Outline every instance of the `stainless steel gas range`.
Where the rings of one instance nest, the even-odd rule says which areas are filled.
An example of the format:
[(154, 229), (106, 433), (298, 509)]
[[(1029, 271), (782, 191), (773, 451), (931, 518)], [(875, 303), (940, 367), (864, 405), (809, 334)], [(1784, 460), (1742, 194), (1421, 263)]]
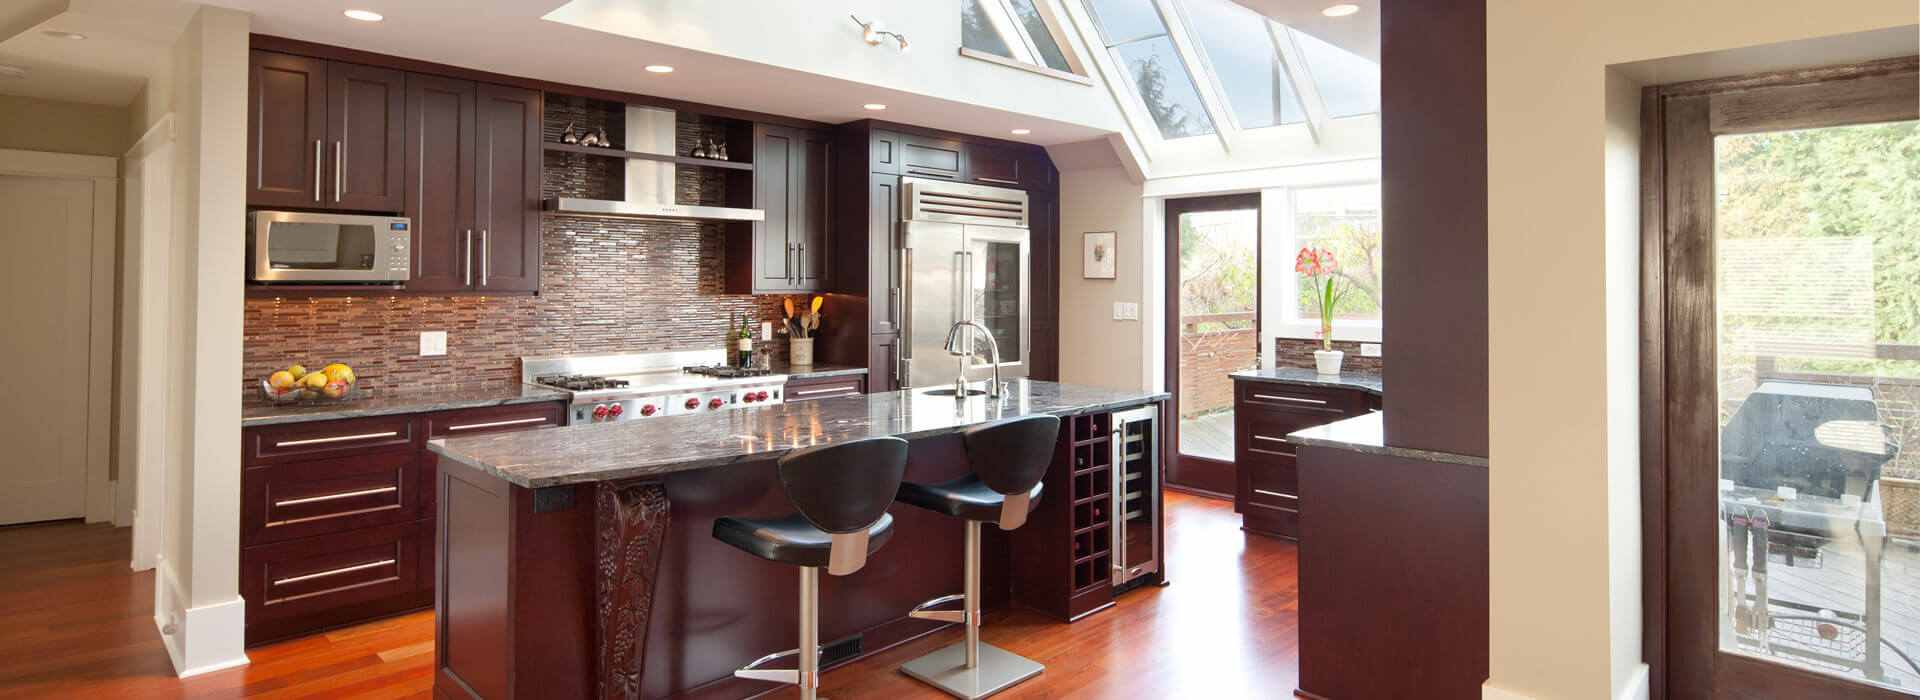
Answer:
[(568, 425), (613, 422), (663, 416), (717, 411), (783, 402), (787, 375), (727, 366), (728, 350), (723, 349), (608, 355), (521, 358), (522, 382), (569, 391), (572, 397), (568, 415)]

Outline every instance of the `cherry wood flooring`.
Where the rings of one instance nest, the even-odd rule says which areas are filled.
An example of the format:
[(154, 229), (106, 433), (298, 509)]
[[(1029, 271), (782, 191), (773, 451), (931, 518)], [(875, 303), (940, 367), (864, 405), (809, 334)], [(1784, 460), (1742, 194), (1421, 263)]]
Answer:
[[(413, 614), (250, 650), (250, 665), (182, 680), (175, 678), (152, 621), (153, 575), (128, 573), (129, 533), (127, 529), (62, 523), (0, 529), (0, 698), (428, 698), (432, 687), (432, 613)], [(1230, 503), (1169, 492), (1168, 546), (1171, 586), (1125, 594), (1116, 607), (1069, 626), (1022, 611), (986, 616), (985, 641), (1045, 663), (1046, 673), (997, 697), (1012, 700), (1050, 698), (1289, 698), (1297, 680), (1297, 549), (1290, 542), (1243, 534)], [(960, 638), (951, 630), (827, 672), (822, 693), (838, 700), (898, 700), (947, 697), (896, 672), (901, 663)]]

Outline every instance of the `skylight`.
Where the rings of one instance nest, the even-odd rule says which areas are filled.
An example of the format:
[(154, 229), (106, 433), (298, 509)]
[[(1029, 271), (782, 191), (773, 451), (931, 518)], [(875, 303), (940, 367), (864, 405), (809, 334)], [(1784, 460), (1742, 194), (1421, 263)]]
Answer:
[(1251, 10), (1228, 0), (1186, 0), (1187, 22), (1197, 36), (1217, 87), (1230, 104), (1237, 124), (1242, 130), (1306, 121), (1306, 116), (1290, 83), (1286, 80), (1265, 18)]
[(1032, 0), (961, 0), (962, 54), (984, 54), (1010, 60), (1018, 64), (1076, 75), (1080, 75), (1080, 71), (1064, 49), (1055, 29), (1059, 23), (1048, 15)]
[(1329, 115), (1334, 118), (1376, 113), (1380, 110), (1380, 68), (1378, 64), (1295, 29), (1287, 28), (1302, 53), (1304, 61)]
[(1165, 24), (1151, 0), (1088, 0), (1088, 5), (1102, 34), (1103, 42), (1133, 83), (1134, 95), (1157, 126), (1162, 138), (1169, 140), (1213, 134), (1215, 129), (1191, 76)]

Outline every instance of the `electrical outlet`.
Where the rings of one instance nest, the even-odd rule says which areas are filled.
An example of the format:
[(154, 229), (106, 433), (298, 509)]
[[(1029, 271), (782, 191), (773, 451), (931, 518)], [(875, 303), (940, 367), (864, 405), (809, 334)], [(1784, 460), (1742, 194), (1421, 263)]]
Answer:
[(1382, 345), (1377, 343), (1362, 343), (1360, 347), (1362, 357), (1378, 357), (1382, 356)]
[(770, 322), (763, 321), (761, 325), (761, 342), (769, 342), (772, 340), (773, 332), (773, 324)]
[(1139, 320), (1139, 303), (1125, 302), (1117, 305), (1120, 309), (1122, 320)]
[(443, 356), (447, 354), (448, 340), (448, 331), (423, 331), (420, 335), (420, 344), (419, 355), (424, 356)]

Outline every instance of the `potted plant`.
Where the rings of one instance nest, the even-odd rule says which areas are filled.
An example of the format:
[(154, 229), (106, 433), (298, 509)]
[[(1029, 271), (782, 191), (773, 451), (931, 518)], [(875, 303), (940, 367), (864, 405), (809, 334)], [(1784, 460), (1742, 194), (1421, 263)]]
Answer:
[(1346, 285), (1339, 284), (1337, 274), (1338, 264), (1334, 251), (1309, 245), (1302, 248), (1296, 256), (1295, 268), (1297, 272), (1310, 278), (1313, 297), (1318, 306), (1320, 317), (1319, 335), (1322, 348), (1314, 353), (1317, 373), (1324, 375), (1336, 375), (1340, 373), (1344, 355), (1342, 351), (1334, 350), (1332, 344), (1334, 314), (1339, 301), (1348, 290)]

